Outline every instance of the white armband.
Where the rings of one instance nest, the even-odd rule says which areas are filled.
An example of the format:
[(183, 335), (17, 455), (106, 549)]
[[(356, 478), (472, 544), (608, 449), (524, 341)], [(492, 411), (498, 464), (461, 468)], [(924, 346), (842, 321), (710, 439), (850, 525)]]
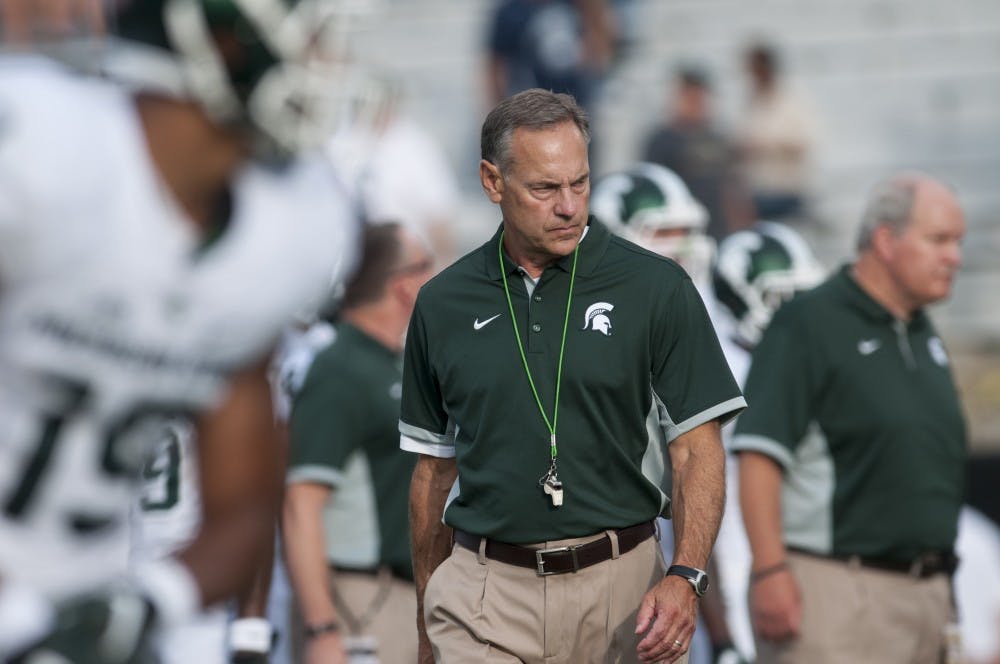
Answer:
[(264, 618), (254, 617), (238, 618), (231, 623), (229, 631), (229, 642), (230, 650), (234, 652), (240, 651), (258, 653), (267, 653), (271, 651), (274, 631), (268, 620)]

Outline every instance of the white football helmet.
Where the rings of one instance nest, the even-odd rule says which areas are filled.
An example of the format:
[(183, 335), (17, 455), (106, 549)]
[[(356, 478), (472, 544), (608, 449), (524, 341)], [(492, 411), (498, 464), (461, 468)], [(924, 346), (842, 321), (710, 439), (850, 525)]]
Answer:
[(683, 266), (696, 283), (705, 283), (709, 278), (716, 243), (704, 232), (708, 222), (708, 213), (705, 207), (693, 197), (685, 183), (672, 170), (657, 164), (641, 162), (625, 170), (606, 175), (594, 185), (590, 200), (590, 212), (617, 234), (649, 250), (672, 259)]
[(320, 146), (333, 130), (345, 85), (341, 71), (346, 71), (329, 34), (340, 30), (341, 23), (334, 19), (328, 4), (320, 0), (129, 0), (111, 16), (112, 33), (104, 67), (107, 74), (135, 89), (197, 101), (215, 122), (250, 131), (262, 155), (282, 157)]
[(751, 228), (731, 234), (720, 243), (713, 275), (713, 284), (722, 312), (732, 317), (737, 342), (747, 348), (753, 348), (759, 341), (764, 330), (779, 307), (797, 292), (814, 287), (825, 277), (825, 271), (801, 235), (784, 224), (769, 222), (759, 222)]

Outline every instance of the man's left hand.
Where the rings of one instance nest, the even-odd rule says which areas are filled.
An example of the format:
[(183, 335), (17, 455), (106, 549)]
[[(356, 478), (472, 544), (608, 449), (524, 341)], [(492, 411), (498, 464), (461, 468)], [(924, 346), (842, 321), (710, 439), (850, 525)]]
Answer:
[(668, 663), (676, 661), (688, 650), (695, 630), (697, 610), (697, 597), (691, 585), (686, 579), (676, 576), (668, 576), (663, 579), (644, 596), (639, 608), (635, 633), (645, 635), (637, 646), (637, 653), (641, 662), (650, 663), (663, 661)]

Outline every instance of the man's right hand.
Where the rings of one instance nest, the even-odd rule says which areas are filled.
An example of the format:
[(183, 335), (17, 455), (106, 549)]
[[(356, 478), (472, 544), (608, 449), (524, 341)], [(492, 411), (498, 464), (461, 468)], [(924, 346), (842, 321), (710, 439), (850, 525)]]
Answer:
[(349, 664), (347, 654), (342, 636), (336, 631), (315, 636), (306, 642), (306, 664)]
[(761, 638), (772, 641), (783, 641), (799, 635), (802, 618), (802, 605), (799, 587), (791, 571), (786, 569), (761, 579), (751, 585), (749, 593), (750, 612), (754, 630)]

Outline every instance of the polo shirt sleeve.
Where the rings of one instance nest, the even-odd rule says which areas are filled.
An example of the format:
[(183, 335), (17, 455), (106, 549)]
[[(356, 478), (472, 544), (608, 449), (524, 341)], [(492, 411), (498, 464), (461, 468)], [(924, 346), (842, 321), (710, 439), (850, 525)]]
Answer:
[(336, 488), (342, 484), (344, 467), (351, 454), (361, 447), (365, 435), (363, 413), (358, 404), (358, 382), (343, 374), (321, 354), (312, 365), (301, 389), (294, 397), (289, 425), (290, 445), (287, 483), (316, 483)]
[(794, 301), (778, 310), (754, 352), (745, 387), (747, 398), (751, 406), (738, 420), (732, 444), (733, 451), (755, 451), (771, 457), (786, 469), (792, 465), (794, 449), (806, 436), (810, 422), (813, 418), (811, 406), (818, 382), (813, 375), (817, 358), (810, 358), (809, 336)]
[(681, 279), (664, 297), (658, 297), (652, 329), (652, 358), (651, 377), (653, 393), (668, 443), (683, 434), (705, 423), (716, 420), (723, 424), (747, 406), (732, 375), (701, 297), (690, 278)]
[(401, 435), (400, 446), (401, 450), (442, 458), (451, 458), (455, 456), (454, 436), (449, 423), (449, 418), (444, 408), (440, 385), (431, 361), (428, 340), (428, 332), (418, 297), (418, 301), (410, 320), (405, 346), (399, 431)]

